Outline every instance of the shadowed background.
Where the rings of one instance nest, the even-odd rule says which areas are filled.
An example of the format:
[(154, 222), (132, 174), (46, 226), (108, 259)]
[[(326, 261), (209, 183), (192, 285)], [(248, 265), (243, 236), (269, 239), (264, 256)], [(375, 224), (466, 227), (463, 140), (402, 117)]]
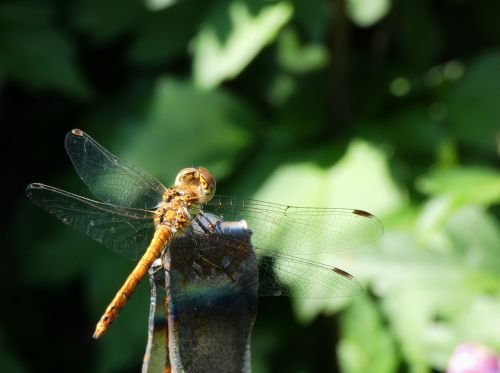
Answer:
[(203, 165), (215, 175), (219, 193), (297, 205), (356, 208), (370, 211), (383, 220), (386, 230), (383, 240), (372, 246), (334, 255), (320, 255), (310, 258), (347, 269), (367, 286), (364, 295), (341, 300), (261, 299), (252, 342), (253, 372), (416, 372), (443, 371), (453, 350), (465, 341), (479, 342), (500, 354), (500, 235), (498, 225), (500, 193), (499, 157), (500, 141), (500, 7), (499, 1), (437, 0), (433, 1), (345, 0), (318, 1), (86, 0), (3, 1), (0, 5), (0, 111), (3, 173), (2, 224), (0, 256), (0, 371), (9, 371), (137, 372), (145, 349), (149, 288), (145, 280), (109, 332), (97, 342), (90, 338), (95, 324), (133, 264), (69, 228), (28, 202), (23, 192), (29, 182), (43, 182), (92, 198), (74, 171), (64, 149), (64, 136), (71, 128), (81, 128), (115, 154), (151, 173), (169, 186), (180, 168)]

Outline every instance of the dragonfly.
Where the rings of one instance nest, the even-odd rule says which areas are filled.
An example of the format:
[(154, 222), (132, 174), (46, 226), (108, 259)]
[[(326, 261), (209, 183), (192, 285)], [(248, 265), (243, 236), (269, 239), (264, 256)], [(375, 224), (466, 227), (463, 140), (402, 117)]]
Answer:
[[(33, 183), (27, 186), (27, 195), (34, 203), (76, 230), (86, 234), (103, 245), (137, 263), (97, 323), (93, 338), (101, 337), (126, 304), (138, 284), (156, 259), (165, 254), (177, 239), (190, 237), (194, 246), (213, 247), (220, 247), (221, 233), (214, 234), (214, 217), (221, 221), (245, 221), (251, 232), (251, 240), (256, 262), (247, 268), (252, 271), (260, 270), (256, 275), (259, 295), (322, 298), (356, 295), (362, 291), (362, 285), (351, 274), (337, 267), (307, 259), (307, 255), (340, 251), (364, 245), (378, 240), (383, 233), (383, 226), (380, 220), (370, 213), (359, 209), (300, 207), (228, 196), (215, 195), (216, 183), (209, 171), (202, 167), (183, 168), (177, 175), (173, 186), (167, 187), (148, 173), (118, 158), (80, 129), (73, 129), (65, 137), (65, 147), (77, 173), (98, 201), (40, 183)], [(197, 268), (207, 267), (233, 278), (230, 272), (231, 263), (242, 262), (246, 251), (239, 237), (228, 235), (224, 236), (223, 255), (204, 250), (185, 260), (194, 272)]]

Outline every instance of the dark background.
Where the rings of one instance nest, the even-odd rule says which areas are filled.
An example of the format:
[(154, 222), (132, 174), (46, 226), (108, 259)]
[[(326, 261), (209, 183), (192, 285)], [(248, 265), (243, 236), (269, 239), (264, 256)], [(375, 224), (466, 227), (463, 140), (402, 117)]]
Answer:
[(126, 372), (139, 370), (145, 346), (149, 286), (144, 282), (110, 330), (99, 342), (91, 339), (94, 324), (133, 264), (68, 228), (28, 202), (23, 191), (28, 183), (38, 181), (90, 196), (74, 172), (62, 145), (65, 134), (72, 128), (82, 128), (112, 152), (146, 170), (169, 185), (180, 168), (202, 164), (214, 173), (220, 193), (301, 205), (357, 208), (371, 211), (383, 220), (387, 231), (379, 244), (337, 256), (312, 258), (341, 266), (367, 284), (364, 295), (350, 299), (310, 301), (281, 298), (262, 300), (252, 342), (253, 372), (348, 372), (443, 371), (454, 348), (467, 340), (500, 352), (500, 316), (500, 236), (498, 226), (500, 191), (498, 164), (500, 140), (500, 3), (495, 0), (476, 1), (458, 0), (391, 1), (386, 0), (276, 1), (127, 0), (13, 1), (0, 2), (0, 112), (3, 174), (2, 223), (0, 258), (0, 370), (8, 372), (39, 371)]

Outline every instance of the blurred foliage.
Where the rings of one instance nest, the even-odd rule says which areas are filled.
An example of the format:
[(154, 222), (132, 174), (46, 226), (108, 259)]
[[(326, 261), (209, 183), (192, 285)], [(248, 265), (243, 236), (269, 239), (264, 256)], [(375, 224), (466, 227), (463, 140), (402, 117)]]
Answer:
[(386, 224), (385, 238), (371, 247), (311, 258), (347, 269), (367, 285), (361, 297), (342, 299), (262, 299), (252, 342), (253, 372), (349, 372), (444, 371), (451, 352), (464, 341), (476, 342), (500, 353), (500, 254), (500, 173), (498, 169), (500, 149), (500, 3), (495, 0), (410, 1), (366, 0), (283, 1), (119, 0), (4, 0), (0, 5), (0, 102), (6, 176), (15, 181), (5, 186), (0, 263), (0, 288), (4, 305), (0, 312), (0, 371), (41, 371), (137, 372), (145, 346), (149, 287), (143, 283), (109, 333), (96, 343), (89, 338), (98, 317), (130, 269), (132, 264), (69, 229), (28, 203), (22, 191), (28, 182), (41, 181), (88, 196), (64, 155), (63, 136), (72, 127), (82, 128), (112, 152), (170, 184), (179, 168), (202, 164), (214, 172), (220, 193), (300, 205), (351, 207), (372, 211)]

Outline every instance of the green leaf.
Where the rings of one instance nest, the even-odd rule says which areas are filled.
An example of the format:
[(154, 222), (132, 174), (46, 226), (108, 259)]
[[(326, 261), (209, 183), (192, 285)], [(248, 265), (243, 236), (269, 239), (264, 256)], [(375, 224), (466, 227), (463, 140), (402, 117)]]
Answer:
[(406, 204), (406, 198), (393, 181), (389, 168), (386, 154), (365, 141), (359, 140), (353, 140), (349, 146), (346, 154), (328, 173), (330, 181), (327, 197), (326, 206), (347, 206), (358, 207), (379, 214), (395, 211)]
[(71, 16), (70, 21), (79, 29), (85, 32), (92, 39), (98, 43), (108, 42), (121, 36), (133, 29), (147, 14), (147, 10), (144, 4), (140, 1), (135, 1), (109, 0), (105, 1), (95, 0), (78, 0), (70, 3), (71, 7)]
[(223, 81), (237, 76), (265, 46), (273, 40), (282, 26), (290, 20), (292, 13), (292, 7), (286, 2), (261, 4), (255, 8), (251, 8), (251, 4), (239, 0), (225, 1), (217, 3), (193, 43), (193, 71), (195, 82), (200, 86), (206, 88), (214, 88)]
[(437, 169), (422, 177), (417, 182), (417, 188), (423, 193), (433, 196), (445, 196), (452, 197), (457, 204), (457, 206), (469, 204), (479, 204), (487, 206), (500, 202), (500, 173), (492, 169), (481, 167), (456, 167), (458, 168)]
[(496, 280), (493, 284), (496, 288), (497, 292), (500, 288), (500, 257), (497, 250), (500, 246), (500, 231), (497, 222), (481, 208), (476, 206), (468, 206), (459, 210), (449, 220), (446, 230), (455, 246), (457, 253), (464, 256), (464, 263), (470, 270), (471, 275), (470, 280), (473, 282), (480, 280), (472, 286), (481, 285), (491, 285), (489, 281), (491, 275), (496, 276)]
[(390, 319), (392, 329), (394, 330), (400, 347), (410, 366), (409, 371), (417, 373), (430, 372), (429, 362), (427, 357), (428, 351), (425, 344), (422, 340), (424, 331), (428, 322), (432, 317), (432, 304), (430, 300), (439, 296), (444, 296), (443, 292), (437, 292), (433, 289), (426, 290), (423, 286), (417, 286), (413, 287), (409, 285), (400, 291), (384, 299), (385, 307), (385, 311)]
[[(385, 156), (366, 142), (354, 141), (349, 147), (345, 156), (329, 169), (324, 169), (312, 163), (304, 163), (285, 165), (277, 168), (256, 194), (254, 198), (286, 204), (301, 206), (330, 207), (343, 207), (363, 209), (377, 214), (390, 212), (399, 209), (405, 202), (404, 196), (395, 185), (390, 176)], [(322, 312), (332, 313), (344, 305), (349, 299), (344, 298), (316, 299), (296, 298), (294, 302), (296, 312), (302, 321), (309, 321)], [(334, 265), (340, 268), (348, 270), (352, 251), (339, 255), (335, 255), (336, 263), (332, 263), (332, 257), (326, 254), (318, 255), (308, 255), (309, 259)]]
[(311, 44), (301, 45), (297, 33), (292, 29), (290, 28), (283, 31), (278, 39), (278, 47), (277, 51), (279, 64), (287, 70), (294, 73), (305, 73), (325, 67), (327, 65), (329, 57), (328, 51), (326, 47), (320, 44)]
[(1, 28), (0, 33), (0, 71), (34, 89), (59, 89), (71, 95), (84, 98), (90, 94), (90, 90), (79, 70), (76, 61), (75, 51), (72, 42), (63, 34), (48, 25), (35, 25), (31, 26), (19, 25), (14, 25)]
[(388, 12), (390, 8), (390, 0), (347, 0), (347, 10), (352, 21), (357, 25), (361, 27), (370, 27), (384, 17)]
[(360, 296), (342, 313), (341, 323), (342, 337), (337, 349), (337, 351), (342, 372), (351, 373), (377, 372), (384, 373), (396, 372), (398, 359), (396, 352), (395, 342), (389, 331), (384, 325), (382, 318), (374, 303), (366, 296)]
[(247, 146), (250, 140), (248, 130), (256, 122), (256, 118), (244, 104), (228, 93), (221, 91), (204, 92), (187, 82), (164, 78), (158, 81), (145, 126), (137, 129), (129, 129), (123, 134), (130, 138), (131, 131), (135, 131), (131, 145), (123, 158), (133, 160), (135, 164), (140, 165), (168, 185), (180, 169), (195, 165), (202, 165), (211, 170), (218, 179), (231, 172), (236, 163), (239, 152)]
[[(444, 369), (447, 359), (457, 344), (467, 340), (483, 341), (489, 345), (498, 345), (500, 341), (498, 334), (490, 330), (499, 317), (485, 318), (481, 323), (478, 309), (483, 309), (485, 315), (493, 315), (499, 301), (500, 287), (500, 260), (498, 256), (498, 247), (500, 247), (500, 236), (498, 224), (482, 209), (472, 205), (459, 210), (446, 220), (441, 231), (444, 239), (421, 242), (416, 239), (412, 232), (387, 232), (377, 249), (354, 254), (355, 271), (371, 279), (372, 289), (382, 300), (387, 317), (412, 371), (427, 372), (431, 368)], [(474, 323), (469, 321), (468, 316), (473, 312), (477, 318)], [(491, 326), (478, 327), (483, 323)]]
[(432, 171), (427, 175), (423, 176), (417, 180), (417, 190), (434, 197), (424, 204), (419, 218), (416, 225), (416, 234), (420, 243), (433, 244), (448, 252), (452, 250), (452, 243), (444, 228), (451, 216), (465, 206), (472, 204), (487, 206), (497, 203), (500, 199), (500, 174), (492, 169), (476, 167), (457, 167), (453, 168), (439, 168)]
[(205, 9), (194, 1), (185, 0), (165, 8), (164, 10), (148, 14), (141, 22), (141, 26), (137, 28), (137, 35), (134, 39), (128, 53), (131, 60), (136, 63), (141, 64), (164, 64), (171, 59), (176, 58), (183, 54), (187, 54), (187, 45), (197, 30), (201, 15)]
[(145, 0), (145, 4), (148, 9), (153, 11), (157, 11), (162, 10), (171, 6), (177, 3), (180, 0)]
[(350, 144), (345, 155), (333, 166), (329, 169), (324, 169), (311, 163), (284, 165), (275, 171), (256, 194), (256, 198), (286, 204), (327, 207), (349, 207), (370, 210), (378, 213), (391, 211), (398, 208), (403, 203), (404, 198), (392, 180), (387, 165), (387, 159), (383, 153), (364, 141), (356, 140)]

